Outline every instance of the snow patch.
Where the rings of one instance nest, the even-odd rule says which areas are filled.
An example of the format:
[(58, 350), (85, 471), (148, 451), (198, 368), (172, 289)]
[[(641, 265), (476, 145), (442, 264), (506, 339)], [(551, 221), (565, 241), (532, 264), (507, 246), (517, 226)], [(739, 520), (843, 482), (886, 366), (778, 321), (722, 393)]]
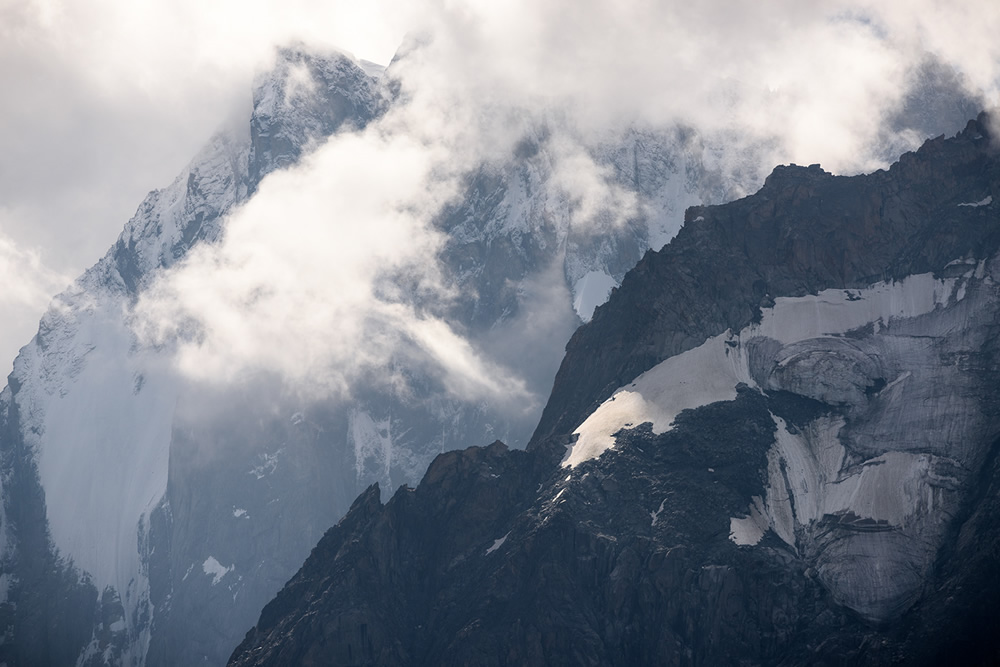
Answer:
[(731, 518), (729, 539), (738, 545), (745, 546), (752, 546), (758, 544), (769, 527), (769, 520), (762, 509), (762, 499), (758, 496), (754, 496), (747, 517), (739, 518)]
[(659, 516), (662, 512), (665, 505), (666, 499), (663, 499), (660, 504), (658, 509), (654, 512), (650, 512), (651, 522), (651, 526), (656, 526)]
[(971, 203), (961, 203), (957, 205), (960, 207), (976, 207), (987, 206), (992, 203), (992, 196), (990, 195), (985, 198), (977, 202)]
[(736, 355), (730, 353), (730, 338), (726, 333), (710, 339), (698, 347), (670, 358), (640, 376), (629, 387), (620, 389), (581, 424), (575, 432), (579, 437), (569, 448), (562, 462), (563, 466), (573, 467), (585, 461), (598, 457), (615, 443), (614, 434), (621, 429), (651, 422), (654, 433), (661, 434), (669, 429), (675, 417), (683, 410), (719, 401), (731, 400), (736, 397), (735, 386), (740, 382), (750, 382), (749, 373)]
[(841, 289), (831, 289), (803, 297), (779, 297), (772, 308), (763, 310), (760, 323), (746, 327), (737, 336), (728, 332), (708, 339), (702, 345), (669, 358), (639, 376), (628, 386), (620, 388), (575, 430), (576, 441), (568, 447), (561, 465), (571, 467), (598, 457), (615, 443), (615, 432), (651, 422), (654, 434), (662, 434), (671, 428), (674, 420), (681, 411), (736, 398), (736, 385), (742, 383), (757, 388), (749, 372), (748, 344), (753, 338), (766, 337), (787, 344), (820, 337), (836, 336), (874, 323), (876, 330), (893, 319), (917, 317), (947, 304), (954, 291), (958, 278), (939, 280), (928, 273), (908, 277), (900, 282), (881, 282), (851, 293)]
[(237, 518), (245, 517), (249, 518), (248, 514), (246, 509), (241, 508), (237, 508), (233, 510), (233, 516)]
[(258, 454), (258, 459), (259, 463), (252, 468), (248, 473), (254, 475), (258, 480), (262, 479), (266, 476), (272, 474), (277, 468), (279, 456), (285, 449), (282, 448), (272, 454), (266, 452)]
[(220, 582), (229, 572), (233, 570), (235, 566), (224, 567), (217, 559), (210, 555), (204, 562), (202, 566), (204, 573), (213, 577), (211, 585), (214, 586)]
[(924, 453), (891, 451), (848, 468), (844, 468), (846, 451), (838, 436), (845, 423), (842, 418), (821, 418), (796, 434), (790, 433), (783, 419), (772, 415), (776, 428), (775, 442), (768, 454), (768, 482), (765, 499), (754, 496), (747, 518), (731, 518), (731, 540), (740, 545), (755, 545), (769, 528), (791, 547), (795, 545), (796, 526), (807, 526), (827, 516), (841, 516), (902, 527), (916, 515), (929, 511), (935, 504), (934, 491), (926, 481), (937, 477), (934, 472), (935, 456)]
[(587, 322), (592, 318), (595, 308), (607, 301), (612, 289), (618, 286), (618, 282), (604, 271), (589, 271), (574, 284), (573, 291), (574, 296), (573, 307), (582, 321)]
[(501, 537), (495, 540), (492, 546), (485, 551), (485, 555), (489, 555), (491, 553), (498, 550), (505, 542), (509, 536), (510, 532)]
[(937, 307), (946, 305), (956, 283), (955, 278), (939, 280), (931, 273), (911, 275), (902, 281), (894, 282), (884, 281), (849, 294), (840, 289), (825, 290), (816, 295), (800, 297), (778, 297), (773, 308), (763, 310), (761, 324), (742, 330), (741, 340), (748, 340), (753, 337), (766, 336), (787, 344), (813, 338), (842, 334), (881, 320), (885, 324), (892, 319), (916, 317), (931, 312)]

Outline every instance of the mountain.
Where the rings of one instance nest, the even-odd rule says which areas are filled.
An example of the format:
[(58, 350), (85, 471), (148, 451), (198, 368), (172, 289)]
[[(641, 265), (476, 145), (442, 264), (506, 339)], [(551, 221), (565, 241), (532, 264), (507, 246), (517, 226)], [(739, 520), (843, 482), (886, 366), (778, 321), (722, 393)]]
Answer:
[[(456, 398), (433, 372), (393, 359), (407, 392), (360, 379), (347, 398), (303, 399), (270, 377), (224, 388), (201, 385), (176, 372), (170, 344), (145, 343), (134, 333), (134, 306), (161, 275), (185, 261), (195, 247), (223, 242), (227, 216), (252, 199), (267, 175), (291, 167), (334, 134), (361, 133), (399, 103), (392, 73), (340, 54), (317, 54), (296, 46), (279, 52), (275, 68), (254, 81), (249, 118), (216, 135), (169, 187), (149, 193), (108, 253), (53, 302), (32, 341), (22, 349), (0, 398), (0, 661), (10, 665), (129, 665), (222, 664), (265, 605), (302, 563), (325, 529), (344, 515), (356, 495), (375, 481), (387, 489), (417, 482), (436, 455), (466, 444), (501, 438), (515, 446), (526, 446), (542, 403), (505, 411), (498, 406)], [(484, 162), (465, 176), (459, 195), (433, 221), (447, 239), (439, 259), (446, 279), (458, 296), (438, 313), (482, 355), (523, 379), (531, 395), (546, 395), (567, 339), (652, 244), (662, 245), (680, 227), (685, 206), (728, 200), (753, 188), (763, 175), (752, 170), (727, 171), (718, 164), (723, 141), (680, 128), (629, 128), (586, 147), (593, 160), (636, 200), (635, 214), (620, 224), (606, 218), (581, 226), (575, 202), (559, 195), (551, 184), (556, 158), (544, 123), (539, 123), (507, 158)]]
[[(203, 592), (188, 592), (193, 584), (211, 592), (213, 556), (200, 554), (198, 582), (187, 581), (191, 563), (179, 563), (191, 541), (215, 528), (216, 516), (198, 516), (204, 496), (187, 490), (185, 442), (176, 421), (177, 405), (185, 403), (185, 390), (163, 354), (138, 346), (127, 315), (133, 302), (154, 277), (180, 260), (196, 244), (216, 241), (227, 213), (249, 197), (265, 174), (297, 160), (308, 141), (346, 126), (361, 127), (378, 113), (377, 82), (344, 57), (317, 57), (287, 49), (275, 70), (255, 84), (253, 115), (245, 126), (217, 134), (170, 187), (149, 194), (107, 255), (53, 302), (33, 340), (21, 350), (0, 400), (3, 427), (0, 448), (2, 470), (5, 612), (4, 660), (11, 664), (84, 664), (142, 664), (148, 651), (173, 651), (178, 633), (190, 640), (185, 650), (211, 653), (201, 642), (217, 643), (237, 593), (263, 602), (282, 578), (268, 579), (267, 570), (214, 608)], [(260, 545), (263, 553), (289, 568), (312, 542), (306, 537)], [(289, 100), (282, 97), (290, 71), (305, 68), (316, 83), (317, 94)], [(297, 527), (296, 516), (285, 517), (289, 527)]]
[[(170, 186), (149, 193), (108, 253), (53, 302), (33, 339), (21, 350), (0, 400), (0, 660), (10, 665), (154, 665), (223, 664), (265, 605), (295, 573), (325, 530), (344, 516), (356, 496), (377, 481), (383, 501), (400, 484), (415, 485), (440, 453), (500, 438), (516, 449), (528, 445), (572, 331), (597, 313), (596, 326), (603, 327), (600, 305), (649, 248), (660, 248), (680, 230), (686, 207), (727, 202), (760, 187), (768, 144), (735, 128), (708, 134), (683, 125), (664, 127), (627, 125), (597, 138), (576, 136), (577, 147), (631, 206), (626, 216), (606, 206), (589, 212), (559, 187), (558, 115), (534, 118), (509, 154), (481, 159), (464, 173), (456, 194), (431, 221), (445, 241), (436, 260), (454, 300), (423, 305), (459, 334), (479, 356), (524, 382), (529, 399), (514, 409), (457, 395), (408, 348), (387, 362), (396, 385), (371, 376), (358, 379), (344, 397), (308, 398), (271, 376), (220, 386), (196, 382), (176, 370), (173, 340), (153, 344), (136, 335), (136, 306), (159, 280), (203, 248), (224, 243), (228, 218), (255, 197), (270, 175), (296, 168), (331, 137), (361, 136), (407, 102), (394, 72), (338, 53), (315, 53), (299, 45), (279, 51), (274, 68), (255, 79), (245, 117), (214, 136)], [(889, 156), (908, 140), (946, 130), (976, 106), (952, 71), (929, 62), (911, 74), (910, 93), (886, 124), (878, 151)], [(578, 400), (560, 387), (540, 428), (552, 428), (562, 402)], [(611, 391), (614, 379), (598, 375)]]
[(727, 204), (689, 208), (683, 228), (662, 251), (649, 251), (570, 341), (543, 416), (526, 451), (498, 443), (439, 455), (416, 488), (402, 487), (385, 504), (375, 484), (360, 495), (344, 518), (324, 535), (303, 566), (268, 605), (231, 658), (231, 665), (593, 664), (758, 665), (995, 664), (998, 659), (996, 554), (1000, 541), (1000, 215), (1000, 147), (989, 117), (982, 114), (955, 137), (932, 139), (888, 169), (853, 177), (833, 176), (816, 165), (777, 167), (756, 194)]

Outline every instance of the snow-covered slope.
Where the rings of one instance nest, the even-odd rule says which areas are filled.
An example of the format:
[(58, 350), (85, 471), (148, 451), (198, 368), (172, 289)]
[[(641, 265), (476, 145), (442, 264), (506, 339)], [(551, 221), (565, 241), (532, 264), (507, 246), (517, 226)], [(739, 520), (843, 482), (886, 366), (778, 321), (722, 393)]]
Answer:
[[(114, 632), (125, 637), (122, 660), (142, 660), (149, 637), (149, 597), (144, 528), (150, 513), (166, 491), (171, 426), (178, 387), (165, 358), (139, 347), (126, 318), (132, 295), (156, 269), (170, 265), (195, 238), (217, 234), (220, 216), (246, 194), (245, 168), (250, 137), (245, 133), (217, 135), (173, 184), (148, 196), (110, 251), (68, 290), (57, 297), (42, 320), (36, 337), (20, 351), (9, 380), (11, 406), (16, 411), (22, 444), (34, 454), (53, 550), (73, 563), (97, 591), (114, 591), (124, 606), (124, 615)], [(17, 498), (4, 498), (7, 503), (25, 502)]]
[[(42, 320), (36, 337), (18, 356), (10, 380), (20, 388), (14, 396), (27, 444), (37, 452), (38, 471), (46, 496), (47, 515), (54, 546), (90, 575), (98, 588), (113, 586), (124, 593), (138, 574), (136, 527), (165, 493), (171, 422), (178, 389), (165, 360), (153, 350), (139, 349), (127, 320), (130, 295), (129, 282), (136, 284), (159, 267), (170, 265), (184, 246), (184, 236), (203, 232), (246, 193), (238, 167), (245, 164), (250, 137), (219, 136), (193, 161), (187, 172), (166, 189), (151, 193), (126, 228), (118, 244), (68, 291), (60, 295)], [(128, 248), (128, 271), (122, 271), (122, 248)], [(192, 232), (187, 227), (196, 219), (206, 228)]]

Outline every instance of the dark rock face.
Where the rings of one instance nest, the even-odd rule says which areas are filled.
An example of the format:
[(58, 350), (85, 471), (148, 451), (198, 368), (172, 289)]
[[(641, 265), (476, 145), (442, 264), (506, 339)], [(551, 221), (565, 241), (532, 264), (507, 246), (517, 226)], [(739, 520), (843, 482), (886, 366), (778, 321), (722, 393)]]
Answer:
[[(967, 656), (987, 664), (998, 648), (981, 634), (990, 626), (988, 593), (968, 583), (996, 580), (986, 572), (943, 573), (931, 580), (919, 607), (888, 628), (869, 624), (833, 600), (812, 571), (773, 535), (751, 550), (728, 541), (728, 513), (737, 511), (746, 493), (759, 493), (764, 481), (759, 471), (774, 434), (767, 398), (746, 390), (734, 402), (704, 407), (687, 415), (670, 434), (657, 437), (643, 426), (622, 434), (614, 451), (573, 471), (571, 480), (539, 452), (504, 451), (499, 445), (441, 456), (417, 490), (402, 489), (383, 507), (375, 487), (358, 499), (348, 516), (325, 536), (302, 569), (264, 612), (230, 662), (237, 665), (327, 664), (362, 665), (477, 664), (702, 665), (725, 664), (939, 664), (941, 658)], [(987, 547), (969, 540), (961, 556), (976, 554), (979, 568), (992, 560)], [(943, 642), (939, 622), (955, 630)]]
[[(660, 253), (650, 252), (570, 343), (546, 412), (528, 451), (507, 451), (502, 444), (439, 455), (416, 490), (403, 487), (383, 506), (373, 486), (319, 543), (303, 567), (267, 607), (230, 660), (233, 665), (326, 664), (365, 665), (463, 664), (872, 665), (994, 664), (1000, 655), (995, 605), (1000, 586), (996, 571), (1000, 513), (1000, 328), (1000, 299), (993, 276), (1000, 242), (1000, 218), (992, 201), (1000, 195), (1000, 162), (983, 115), (955, 138), (934, 140), (887, 171), (853, 178), (834, 177), (817, 168), (778, 167), (758, 194), (724, 206), (691, 209), (680, 235)], [(682, 411), (666, 430), (653, 423), (625, 424), (603, 455), (561, 467), (575, 430), (613, 393), (662, 361), (765, 318), (778, 297), (802, 296), (833, 288), (846, 290), (845, 304), (866, 297), (862, 287), (930, 272), (942, 279), (958, 271), (968, 280), (966, 288), (935, 300), (924, 314), (878, 322), (894, 329), (880, 340), (870, 325), (821, 343), (815, 337), (788, 346), (766, 337), (753, 338), (747, 355), (753, 386), (737, 385), (734, 397)], [(871, 512), (824, 514), (806, 523), (790, 462), (773, 454), (784, 437), (808, 439), (818, 423), (844, 421), (832, 441), (859, 460), (856, 467), (892, 468), (892, 460), (871, 462), (881, 452), (910, 445), (891, 442), (904, 429), (885, 426), (903, 389), (939, 421), (905, 418), (927, 433), (908, 455), (926, 458), (935, 510), (920, 504), (902, 526)], [(765, 513), (775, 514), (775, 475), (782, 479), (792, 521), (763, 520), (757, 541), (742, 539), (735, 527), (753, 498), (769, 498)], [(873, 496), (876, 502), (918, 489), (925, 482), (899, 481)], [(877, 573), (870, 596), (843, 582), (867, 573), (869, 562)], [(919, 356), (906, 345), (925, 339)], [(908, 551), (919, 542), (927, 561)], [(940, 366), (948, 371), (921, 377), (921, 372)]]

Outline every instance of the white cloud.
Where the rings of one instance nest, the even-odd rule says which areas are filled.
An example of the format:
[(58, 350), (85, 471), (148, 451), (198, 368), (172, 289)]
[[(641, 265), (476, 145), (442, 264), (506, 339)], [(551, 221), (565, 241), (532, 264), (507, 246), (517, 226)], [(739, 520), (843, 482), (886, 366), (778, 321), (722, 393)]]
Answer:
[(0, 293), (0, 304), (28, 307), (37, 307), (47, 305), (54, 291), (65, 287), (71, 282), (68, 278), (50, 269), (43, 264), (41, 256), (37, 250), (21, 248), (8, 237), (0, 235), (0, 283), (4, 286)]
[[(792, 161), (849, 173), (881, 165), (886, 118), (902, 103), (912, 68), (930, 51), (996, 101), (1000, 5), (985, 0), (971, 3), (839, 1), (821, 4), (782, 0), (763, 3), (560, 0), (533, 1), (379, 0), (373, 2), (263, 1), (0, 1), (0, 123), (22, 130), (0, 137), (0, 200), (15, 212), (0, 228), (20, 245), (42, 246), (61, 272), (77, 272), (105, 249), (146, 190), (170, 180), (221, 119), (244, 102), (249, 74), (272, 56), (274, 45), (295, 39), (322, 47), (337, 46), (384, 64), (407, 30), (425, 40), (397, 65), (406, 103), (362, 135), (334, 138), (300, 167), (268, 178), (255, 198), (231, 217), (223, 245), (201, 249), (157, 286), (143, 307), (154, 334), (167, 335), (182, 320), (199, 332), (181, 348), (181, 363), (192, 373), (231, 379), (249, 368), (269, 369), (329, 391), (340, 390), (353, 374), (405, 349), (435, 366), (458, 390), (474, 396), (520, 391), (516, 381), (477, 354), (461, 335), (416, 303), (439, 305), (449, 300), (431, 259), (441, 242), (429, 222), (464, 172), (483, 161), (504, 160), (527, 133), (543, 133), (553, 161), (550, 195), (574, 202), (577, 224), (626, 218), (636, 204), (629, 193), (613, 185), (586, 149), (632, 122), (666, 128), (678, 124), (715, 135), (733, 169), (747, 168), (741, 146), (756, 145), (754, 169)], [(387, 273), (406, 274), (423, 290), (421, 301), (389, 288)], [(910, 147), (917, 137), (902, 136), (891, 145)]]
[(436, 87), (472, 104), (501, 104), (530, 109), (559, 109), (568, 115), (562, 119), (586, 134), (633, 120), (660, 125), (680, 121), (706, 131), (738, 127), (742, 132), (782, 139), (774, 160), (823, 163), (834, 170), (854, 172), (874, 166), (868, 147), (882, 127), (883, 115), (900, 102), (907, 84), (906, 72), (929, 51), (966, 74), (977, 88), (996, 95), (999, 48), (991, 41), (1000, 13), (995, 3), (975, 3), (976, 11), (954, 10), (935, 2), (875, 3), (848, 1), (817, 4), (780, 0), (764, 3), (734, 3), (722, 0), (688, 3), (553, 0), (544, 3), (516, 0), (504, 3), (466, 2), (458, 9), (451, 3), (434, 3), (426, 22), (434, 41), (409, 78), (414, 88)]
[(468, 343), (430, 310), (417, 308), (416, 301), (442, 302), (450, 297), (433, 261), (442, 240), (427, 221), (452, 193), (450, 181), (429, 178), (445, 155), (439, 148), (383, 131), (392, 121), (363, 133), (337, 136), (308, 156), (299, 166), (269, 175), (249, 202), (230, 216), (222, 243), (199, 248), (149, 289), (137, 308), (137, 322), (144, 335), (159, 343), (180, 339), (178, 357), (181, 371), (198, 379), (226, 383), (255, 372), (278, 373), (299, 391), (315, 395), (348, 392), (352, 381), (363, 373), (383, 372), (391, 360), (405, 355), (412, 364), (429, 365), (455, 394), (473, 400), (526, 397), (524, 385), (494, 365), (480, 358)]
[[(0, 200), (8, 213), (0, 223), (0, 232), (20, 246), (42, 248), (47, 264), (60, 273), (76, 276), (103, 255), (149, 190), (169, 183), (229, 114), (246, 109), (251, 73), (273, 56), (273, 45), (295, 39), (356, 50), (359, 57), (386, 61), (402, 37), (406, 8), (387, 10), (385, 2), (290, 1), (286, 2), (161, 0), (77, 2), (73, 0), (0, 0), (0, 125), (6, 129), (0, 137)], [(0, 305), (0, 358), (8, 364), (28, 338), (16, 332), (33, 331), (45, 307)]]

